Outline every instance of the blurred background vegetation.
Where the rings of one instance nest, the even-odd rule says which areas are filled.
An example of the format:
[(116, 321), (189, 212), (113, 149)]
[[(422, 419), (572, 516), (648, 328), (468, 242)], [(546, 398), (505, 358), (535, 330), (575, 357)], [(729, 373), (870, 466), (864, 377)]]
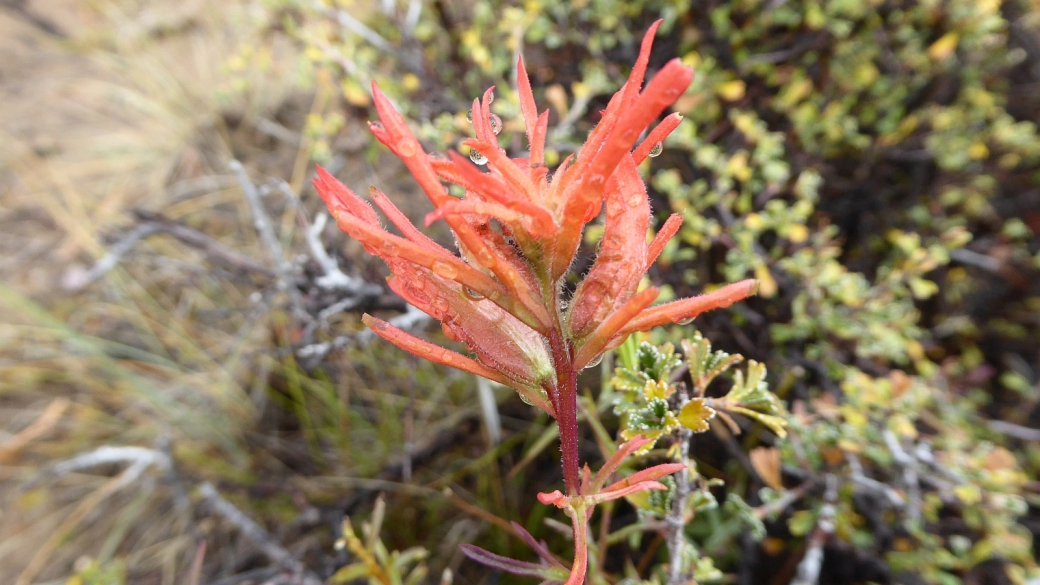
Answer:
[[(710, 499), (687, 530), (705, 564), (700, 581), (789, 584), (812, 547), (824, 551), (818, 583), (1036, 583), (1040, 503), (1040, 9), (1035, 0), (769, 0), (512, 2), (371, 0), (311, 1), (4, 0), (0, 10), (0, 583), (280, 583), (325, 581), (428, 582), (489, 583), (508, 579), (463, 560), (457, 544), (473, 542), (501, 554), (526, 555), (504, 521), (516, 521), (561, 552), (568, 546), (533, 495), (557, 486), (560, 474), (552, 427), (508, 392), (491, 389), (498, 408), (480, 408), (474, 378), (416, 360), (361, 333), (360, 313), (378, 311), (437, 338), (441, 335), (382, 286), (383, 267), (323, 220), (308, 178), (318, 161), (359, 193), (376, 184), (418, 223), (430, 206), (398, 163), (366, 134), (374, 79), (408, 115), (430, 151), (453, 149), (469, 134), (468, 103), (494, 84), (503, 146), (518, 155), (525, 147), (513, 77), (516, 56), (524, 54), (540, 106), (550, 108), (550, 164), (576, 150), (634, 61), (642, 31), (663, 17), (650, 70), (677, 56), (697, 70), (694, 83), (674, 106), (686, 119), (644, 168), (657, 218), (682, 212), (685, 225), (648, 277), (677, 297), (750, 276), (762, 281), (759, 297), (696, 321), (713, 346), (766, 364), (769, 384), (790, 410), (786, 440), (749, 418), (738, 437), (716, 418), (690, 451), (704, 479), (726, 479), (726, 490), (705, 484)], [(625, 396), (607, 359), (584, 375), (587, 459), (597, 468), (595, 442), (620, 427), (612, 402)], [(653, 579), (666, 551), (651, 533), (619, 539), (604, 567), (619, 579)], [(615, 508), (614, 527), (644, 521), (653, 506)], [(695, 338), (688, 325), (641, 338), (653, 345)], [(354, 517), (359, 536), (337, 549), (344, 513)], [(589, 229), (584, 263), (592, 259), (599, 232)], [(430, 231), (445, 244), (450, 236), (437, 224)]]

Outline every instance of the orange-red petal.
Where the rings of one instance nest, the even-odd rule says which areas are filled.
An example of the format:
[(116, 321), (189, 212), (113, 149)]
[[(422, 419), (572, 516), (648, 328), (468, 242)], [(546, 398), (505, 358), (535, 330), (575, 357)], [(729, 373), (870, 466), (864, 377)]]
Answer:
[(658, 232), (648, 247), (646, 260), (646, 264), (644, 270), (648, 270), (658, 257), (668, 242), (675, 234), (681, 226), (682, 222), (682, 216), (678, 214), (672, 214)]
[(316, 169), (316, 175), (312, 181), (316, 190), (329, 209), (331, 214), (335, 215), (339, 212), (346, 212), (358, 217), (363, 221), (374, 226), (379, 226), (378, 218), (371, 206), (329, 173), (319, 165)]
[(626, 326), (632, 319), (656, 300), (660, 290), (654, 287), (648, 287), (634, 296), (612, 314), (590, 335), (588, 339), (578, 352), (574, 360), (575, 368), (581, 370), (610, 347), (611, 342), (619, 336), (617, 332)]
[(627, 301), (634, 293), (645, 271), (647, 251), (646, 239), (650, 221), (650, 206), (644, 183), (632, 158), (627, 155), (618, 166), (609, 184), (606, 206), (606, 221), (598, 255), (590, 271), (576, 289), (568, 315), (568, 324), (574, 339), (584, 339), (610, 314)]
[(647, 309), (637, 316), (626, 326), (622, 329), (618, 336), (622, 337), (637, 331), (646, 331), (656, 326), (672, 323), (677, 323), (694, 318), (700, 314), (714, 309), (727, 307), (756, 293), (758, 286), (758, 280), (749, 279), (728, 285), (710, 293), (675, 301)]
[(456, 368), (488, 379), (508, 386), (513, 382), (500, 373), (490, 369), (472, 359), (419, 338), (398, 328), (387, 322), (365, 313), (362, 318), (363, 323), (370, 327), (373, 332), (398, 347), (415, 355), (431, 361)]
[(632, 154), (637, 165), (643, 162), (649, 155), (652, 149), (657, 145), (663, 142), (666, 137), (679, 126), (683, 118), (682, 115), (676, 112), (669, 115), (659, 124), (652, 130), (648, 134), (644, 140), (636, 147)]

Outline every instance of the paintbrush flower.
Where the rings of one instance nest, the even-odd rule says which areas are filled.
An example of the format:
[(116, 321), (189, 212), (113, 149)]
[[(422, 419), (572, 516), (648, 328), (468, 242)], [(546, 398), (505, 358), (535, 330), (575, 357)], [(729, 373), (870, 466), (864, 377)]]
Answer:
[[(637, 139), (689, 85), (693, 71), (676, 60), (670, 61), (642, 88), (653, 37), (659, 23), (655, 23), (644, 37), (638, 59), (626, 84), (613, 96), (580, 152), (564, 161), (551, 177), (544, 160), (549, 111), (538, 112), (522, 58), (517, 63), (518, 90), (530, 148), (528, 157), (510, 158), (496, 141), (502, 122), (490, 110), (493, 88), (472, 103), (472, 119), (476, 137), (465, 142), (473, 154), (470, 158), (453, 152), (446, 157), (427, 154), (402, 117), (374, 83), (372, 88), (379, 121), (369, 124), (374, 136), (400, 157), (435, 207), (425, 221), (445, 220), (455, 236), (460, 255), (443, 248), (417, 230), (385, 196), (373, 187), (370, 198), (402, 235), (385, 231), (372, 207), (319, 167), (314, 184), (341, 228), (390, 265), (389, 286), (405, 300), (442, 322), (445, 335), (468, 345), (476, 360), (431, 344), (367, 314), (365, 320), (377, 334), (409, 352), (513, 387), (528, 401), (555, 416), (556, 370), (564, 364), (554, 363), (549, 339), (556, 334), (565, 343), (571, 368), (581, 370), (633, 333), (663, 324), (686, 321), (707, 310), (730, 305), (754, 292), (755, 281), (742, 281), (709, 294), (651, 307), (659, 292), (653, 286), (637, 293), (638, 283), (682, 222), (678, 215), (671, 216), (648, 245), (646, 236), (651, 224), (651, 205), (637, 167), (682, 120), (678, 113), (667, 116), (636, 146)], [(567, 304), (559, 298), (562, 280), (575, 257), (585, 225), (599, 216), (606, 209), (602, 241), (596, 261)], [(444, 181), (464, 187), (466, 196), (458, 199), (448, 193)]]
[[(682, 121), (678, 114), (667, 115), (636, 145), (637, 140), (688, 87), (694, 73), (676, 58), (664, 65), (644, 88), (643, 82), (658, 21), (645, 34), (637, 60), (625, 85), (613, 95), (583, 147), (550, 174), (544, 160), (549, 111), (538, 112), (522, 58), (517, 63), (518, 94), (530, 149), (527, 157), (511, 158), (496, 140), (503, 121), (490, 111), (493, 87), (471, 105), (475, 137), (465, 142), (471, 157), (452, 152), (448, 157), (427, 154), (402, 117), (374, 83), (373, 94), (379, 121), (369, 124), (375, 137), (399, 156), (434, 206), (425, 223), (445, 220), (455, 237), (458, 255), (423, 235), (379, 190), (371, 189), (371, 199), (401, 235), (386, 231), (372, 207), (319, 167), (314, 184), (340, 227), (390, 266), (389, 286), (405, 300), (441, 322), (446, 337), (464, 343), (475, 357), (468, 357), (419, 338), (370, 315), (363, 318), (376, 334), (412, 354), (511, 386), (527, 401), (555, 417), (559, 427), (565, 490), (539, 495), (541, 502), (561, 507), (571, 516), (575, 535), (575, 556), (565, 582), (580, 585), (587, 569), (586, 523), (596, 504), (638, 492), (665, 488), (656, 480), (683, 467), (665, 463), (603, 487), (623, 458), (646, 442), (642, 438), (626, 443), (595, 478), (579, 462), (577, 411), (577, 374), (633, 333), (669, 323), (683, 323), (706, 311), (730, 305), (755, 293), (757, 281), (745, 280), (703, 295), (653, 306), (659, 294), (654, 286), (639, 290), (640, 281), (682, 222), (673, 214), (647, 244), (652, 217), (647, 191), (637, 168)], [(576, 255), (585, 226), (606, 211), (600, 250), (591, 268), (569, 298), (565, 298), (564, 279)], [(563, 576), (563, 565), (536, 546), (543, 564), (521, 563), (470, 546), (465, 552), (485, 564), (553, 581)], [(460, 199), (449, 194), (444, 182), (461, 186), (466, 194)]]

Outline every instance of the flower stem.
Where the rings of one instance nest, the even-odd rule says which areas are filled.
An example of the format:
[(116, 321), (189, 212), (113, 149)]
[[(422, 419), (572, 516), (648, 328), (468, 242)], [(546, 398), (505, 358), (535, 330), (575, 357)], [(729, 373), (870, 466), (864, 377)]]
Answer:
[(579, 488), (579, 477), (580, 473), (576, 394), (577, 390), (577, 376), (573, 366), (573, 359), (570, 348), (557, 327), (549, 335), (550, 348), (556, 372), (557, 395), (556, 416), (559, 428), (565, 488), (568, 495), (577, 495)]

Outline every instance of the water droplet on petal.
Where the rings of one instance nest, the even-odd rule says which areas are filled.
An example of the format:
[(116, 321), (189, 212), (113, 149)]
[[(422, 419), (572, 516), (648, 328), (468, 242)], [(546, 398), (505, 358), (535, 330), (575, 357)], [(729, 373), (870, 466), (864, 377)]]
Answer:
[(449, 312), (451, 308), (448, 300), (442, 297), (436, 297), (432, 300), (431, 305), (432, 311), (431, 316), (443, 320), (448, 320), (450, 317)]
[(476, 251), (474, 255), (476, 259), (481, 265), (486, 266), (491, 265), (495, 259), (493, 255), (490, 250), (485, 247)]
[(503, 125), (501, 118), (497, 115), (492, 113), (489, 118), (489, 123), (494, 134), (497, 135), (501, 132)]
[(468, 122), (472, 123), (473, 119), (473, 113), (472, 109), (468, 111), (467, 110), (466, 118)]
[(488, 163), (488, 158), (473, 148), (470, 152), (470, 158), (472, 162), (478, 165), (484, 165)]
[(594, 367), (598, 365), (602, 362), (604, 356), (602, 354), (595, 358), (586, 365), (585, 368), (590, 368)]
[(631, 196), (627, 200), (627, 204), (630, 208), (634, 208), (639, 207), (642, 203), (644, 199), (640, 194)]
[(687, 325), (691, 324), (694, 320), (694, 317), (690, 317), (688, 318), (680, 319), (675, 322), (679, 325)]
[(378, 121), (374, 122), (370, 122), (370, 129), (374, 131), (384, 131), (385, 129), (382, 123)]
[(442, 332), (450, 341), (457, 342), (459, 338), (455, 334), (446, 323), (442, 323)]
[(437, 160), (447, 160), (447, 158), (443, 153), (437, 152), (433, 152), (428, 155), (430, 159)]
[(464, 294), (469, 298), (476, 301), (482, 300), (486, 297), (480, 293), (468, 287), (463, 286), (463, 290)]
[(489, 104), (493, 103), (495, 98), (495, 94), (492, 92), (491, 92), (488, 97), (488, 102)]
[(651, 158), (659, 156), (663, 151), (663, 144), (660, 142), (658, 142), (652, 146), (648, 154)]
[(409, 158), (414, 156), (418, 150), (415, 142), (406, 139), (406, 140), (399, 142), (397, 146), (399, 156), (403, 158)]
[(457, 268), (451, 263), (437, 260), (432, 265), (432, 271), (436, 274), (447, 279), (454, 279), (458, 274)]

